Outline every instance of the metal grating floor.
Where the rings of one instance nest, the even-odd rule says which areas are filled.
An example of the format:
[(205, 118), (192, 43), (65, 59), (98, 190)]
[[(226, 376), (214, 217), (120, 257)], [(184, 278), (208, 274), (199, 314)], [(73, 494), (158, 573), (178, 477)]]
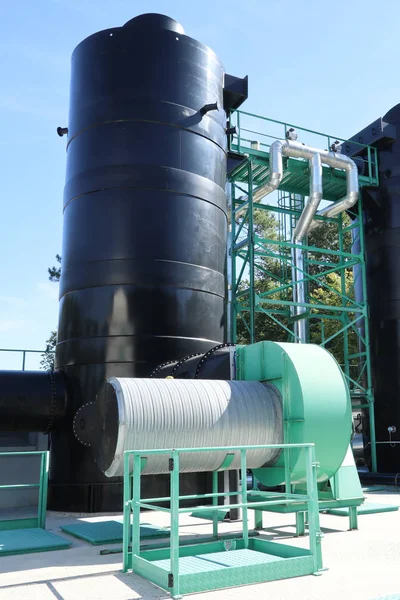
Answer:
[(28, 529), (20, 529), (0, 531), (0, 556), (57, 550), (70, 548), (71, 544), (65, 539), (60, 536), (39, 528), (32, 528)]
[(225, 520), (228, 513), (228, 510), (224, 509), (219, 509), (216, 511), (211, 510), (213, 509), (203, 509), (205, 510), (195, 512), (190, 514), (190, 516), (200, 519), (202, 519), (212, 521), (214, 516), (215, 512), (217, 513), (218, 521), (223, 521)]
[[(284, 561), (284, 558), (247, 549), (243, 549), (205, 554), (201, 554), (193, 556), (181, 557), (179, 560), (179, 571), (180, 575), (199, 573), (222, 570), (228, 567), (240, 567), (258, 565), (279, 561)], [(168, 572), (170, 571), (170, 559), (164, 559), (152, 562), (156, 566)]]
[[(97, 545), (117, 543), (122, 543), (123, 537), (123, 525), (120, 521), (111, 520), (100, 522), (82, 522), (61, 526), (61, 530), (75, 537), (88, 542), (93, 545)], [(169, 530), (153, 526), (149, 524), (143, 524), (141, 527), (141, 538), (158, 538), (169, 536)]]
[[(367, 502), (356, 508), (358, 515), (397, 511), (399, 508), (399, 506), (394, 505), (371, 503)], [(341, 508), (335, 508), (325, 511), (329, 514), (339, 516), (349, 516), (349, 507), (343, 507)]]

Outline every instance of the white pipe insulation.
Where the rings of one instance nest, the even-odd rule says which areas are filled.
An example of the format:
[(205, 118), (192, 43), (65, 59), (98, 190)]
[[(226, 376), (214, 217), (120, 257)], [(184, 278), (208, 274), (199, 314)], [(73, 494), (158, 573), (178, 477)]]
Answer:
[[(183, 379), (140, 379), (112, 377), (108, 379), (98, 394), (97, 403), (101, 417), (101, 438), (97, 462), (107, 477), (123, 476), (124, 454), (125, 450), (142, 450), (161, 449), (278, 444), (283, 443), (283, 420), (281, 395), (275, 386), (254, 381), (189, 380)], [(182, 454), (180, 460), (180, 472), (214, 471), (220, 469), (226, 458), (226, 452), (205, 452)], [(247, 451), (247, 464), (250, 469), (274, 464), (280, 455), (280, 449), (262, 448)], [(142, 474), (157, 474), (168, 473), (168, 454), (155, 454), (147, 457)], [(228, 469), (240, 469), (240, 451), (232, 451)]]
[[(316, 153), (309, 159), (310, 169), (310, 193), (308, 200), (298, 221), (292, 236), (292, 243), (298, 245), (302, 244), (308, 232), (322, 198), (323, 193), (322, 186), (322, 167), (320, 155)], [(293, 314), (297, 318), (294, 323), (295, 342), (306, 343), (306, 321), (300, 317), (307, 309), (299, 304), (305, 303), (306, 297), (304, 263), (304, 253), (302, 248), (292, 248), (291, 252), (292, 256), (293, 299), (295, 303)]]
[[(253, 194), (253, 201), (258, 202), (278, 188), (283, 178), (283, 156), (308, 159), (310, 167), (310, 193), (308, 201), (300, 217), (292, 237), (292, 244), (300, 245), (311, 229), (319, 224), (313, 220), (316, 215), (327, 217), (333, 217), (355, 205), (359, 195), (359, 187), (357, 166), (351, 158), (345, 155), (315, 148), (290, 140), (276, 140), (270, 147), (270, 172), (267, 182), (255, 190)], [(334, 168), (346, 170), (346, 196), (317, 212), (318, 207), (322, 199), (323, 194), (322, 183), (322, 163)], [(304, 251), (299, 248), (292, 248), (292, 265), (293, 299), (295, 303), (294, 315), (298, 316), (305, 312), (306, 308), (297, 305), (305, 302), (306, 298), (304, 279)], [(296, 342), (306, 343), (306, 325), (305, 320), (300, 318), (295, 321), (294, 329)]]

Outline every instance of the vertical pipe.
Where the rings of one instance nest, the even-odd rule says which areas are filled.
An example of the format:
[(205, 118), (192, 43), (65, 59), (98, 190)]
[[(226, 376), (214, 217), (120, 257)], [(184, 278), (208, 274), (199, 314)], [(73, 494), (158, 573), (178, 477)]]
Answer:
[(231, 245), (229, 253), (228, 260), (231, 264), (232, 298), (231, 305), (231, 326), (230, 339), (231, 343), (236, 343), (237, 337), (237, 312), (236, 267), (236, 256), (234, 248), (236, 229), (236, 216), (234, 212), (235, 210), (235, 185), (231, 185), (231, 221), (230, 225), (231, 229), (230, 235), (231, 239)]
[(255, 343), (255, 295), (254, 250), (254, 230), (253, 211), (254, 207), (253, 202), (253, 188), (252, 165), (251, 159), (248, 162), (248, 197), (249, 201), (248, 208), (248, 241), (249, 245), (248, 249), (249, 271), (249, 278), (250, 288), (249, 292), (250, 296), (249, 299), (250, 321), (250, 344)]
[[(348, 312), (344, 311), (341, 319), (343, 331), (344, 349), (344, 372), (349, 382), (350, 372), (350, 362), (348, 357), (349, 353), (349, 334), (348, 325), (349, 323)], [(345, 296), (347, 296), (346, 283), (346, 272), (344, 268), (341, 268), (340, 272), (341, 284), (341, 297), (342, 307), (346, 305)], [(340, 214), (338, 220), (338, 227), (339, 249), (340, 252), (344, 252), (343, 225), (343, 221), (342, 214)], [(342, 257), (340, 261), (344, 261)]]
[[(232, 250), (232, 223), (229, 223), (229, 218), (228, 218), (227, 241), (227, 257), (226, 261), (227, 267), (227, 279), (226, 283), (227, 293), (227, 306), (226, 310), (227, 318), (227, 341), (228, 343), (232, 342), (232, 318), (233, 320), (232, 309), (233, 282), (232, 273), (232, 258), (231, 254)], [(230, 189), (231, 185), (227, 185), (228, 211), (231, 216), (230, 220), (232, 221), (233, 216), (232, 211), (232, 203)]]
[(180, 492), (179, 487), (179, 453), (175, 450), (171, 451), (172, 464), (172, 469), (170, 473), (170, 486), (171, 490), (170, 511), (170, 569), (173, 579), (173, 584), (171, 587), (171, 596), (174, 597), (179, 595), (179, 509), (180, 501), (179, 496)]
[[(323, 195), (322, 184), (322, 168), (321, 157), (319, 153), (313, 153), (309, 159), (310, 177), (310, 195), (305, 207), (296, 225), (292, 238), (292, 243), (296, 245), (302, 244), (307, 235)], [(306, 312), (306, 308), (301, 305), (306, 303), (304, 248), (292, 248), (292, 273), (293, 285), (294, 313), (295, 320), (294, 324), (295, 338), (295, 342), (306, 343), (307, 339), (307, 329), (306, 320), (302, 315)]]
[(306, 481), (308, 501), (308, 514), (310, 550), (313, 558), (314, 566), (314, 573), (322, 569), (321, 535), (319, 519), (318, 491), (317, 484), (317, 464), (315, 460), (315, 446), (313, 445), (305, 448), (306, 457)]
[[(213, 511), (213, 537), (218, 539), (218, 513), (217, 509)], [(212, 476), (212, 493), (217, 495), (218, 491), (218, 471), (213, 471)], [(218, 504), (218, 497), (213, 495), (212, 504), (215, 508)]]
[(243, 506), (242, 509), (243, 538), (244, 544), (244, 548), (247, 549), (249, 540), (248, 531), (248, 519), (247, 496), (247, 480), (246, 473), (247, 475), (247, 470), (246, 449), (241, 448), (241, 477), (242, 481), (241, 490), (241, 498)]
[(49, 467), (49, 462), (50, 460), (48, 451), (46, 451), (43, 456), (43, 479), (42, 492), (43, 496), (42, 505), (42, 523), (41, 527), (45, 530), (46, 518), (47, 505), (48, 489)]
[(26, 354), (25, 350), (24, 349), (23, 353), (22, 366), (22, 371), (25, 371)]
[(41, 454), (40, 461), (40, 472), (39, 491), (38, 500), (37, 519), (38, 527), (42, 529), (42, 519), (43, 511), (42, 507), (43, 501), (43, 485), (44, 471), (43, 458), (43, 454)]
[(133, 515), (132, 538), (132, 567), (134, 567), (136, 556), (139, 556), (140, 552), (140, 512), (141, 490), (141, 456), (138, 454), (134, 454), (133, 467)]
[(124, 453), (124, 468), (123, 491), (123, 572), (127, 572), (129, 565), (129, 555), (130, 521), (130, 515), (131, 511), (130, 504), (130, 481), (131, 479), (129, 466), (130, 460), (130, 453)]

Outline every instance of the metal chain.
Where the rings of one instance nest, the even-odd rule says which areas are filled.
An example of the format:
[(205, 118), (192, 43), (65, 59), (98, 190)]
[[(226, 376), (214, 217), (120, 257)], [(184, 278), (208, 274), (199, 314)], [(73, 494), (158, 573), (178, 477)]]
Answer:
[(42, 432), (47, 435), (52, 429), (54, 424), (55, 418), (56, 395), (56, 386), (54, 376), (54, 371), (50, 370), (49, 369), (48, 374), (50, 378), (51, 386), (51, 390), (50, 411), (49, 418), (47, 428)]
[(96, 403), (94, 402), (90, 402), (83, 405), (79, 408), (75, 414), (73, 421), (73, 432), (77, 440), (83, 445), (90, 448), (91, 444), (87, 443), (81, 440), (78, 434), (76, 426), (77, 420), (79, 417), (80, 412), (88, 406), (89, 406)]
[(179, 367), (187, 360), (194, 357), (199, 356), (200, 356), (204, 353), (199, 352), (201, 353), (193, 353), (182, 358), (175, 366), (171, 372), (171, 376), (175, 376), (174, 375)]
[(204, 354), (197, 367), (195, 374), (195, 379), (198, 379), (202, 367), (208, 358), (218, 350), (227, 347), (231, 347), (237, 345), (233, 343), (223, 343), (214, 347)]
[(160, 364), (152, 371), (149, 377), (151, 378), (159, 372), (163, 367), (167, 366), (176, 362), (176, 360), (171, 360)]

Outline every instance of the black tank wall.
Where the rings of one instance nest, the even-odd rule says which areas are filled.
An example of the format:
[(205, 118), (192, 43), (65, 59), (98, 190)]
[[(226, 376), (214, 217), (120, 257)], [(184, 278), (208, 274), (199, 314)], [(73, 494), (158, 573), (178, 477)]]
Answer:
[[(383, 117), (383, 121), (397, 125), (397, 141), (379, 149), (379, 164), (380, 186), (377, 203), (364, 202), (367, 262), (367, 284), (370, 309), (370, 329), (372, 376), (375, 398), (376, 441), (385, 441), (389, 439), (388, 427), (395, 424), (398, 433), (393, 436), (398, 441), (400, 429), (400, 104), (392, 109)], [(377, 445), (378, 472), (400, 472), (400, 445), (391, 448), (388, 444)]]
[(67, 406), (67, 397), (63, 373), (48, 371), (0, 371), (0, 412), (1, 416), (0, 431), (35, 432), (48, 433), (56, 428), (62, 428)]
[[(147, 377), (159, 363), (192, 353), (205, 352), (225, 339), (225, 262), (227, 221), (225, 196), (226, 162), (226, 117), (223, 107), (223, 67), (211, 49), (186, 35), (176, 22), (160, 15), (141, 15), (122, 27), (101, 31), (83, 41), (73, 52), (67, 153), (59, 324), (56, 360), (58, 368), (66, 372), (73, 391), (69, 405), (69, 421), (83, 403), (94, 401), (99, 386), (106, 377)], [(106, 478), (100, 473), (89, 450), (76, 441), (70, 429), (53, 434), (50, 481), (50, 507), (56, 509), (85, 510), (119, 510), (121, 505), (121, 483)], [(166, 478), (147, 478), (148, 493), (166, 494)], [(193, 475), (186, 487), (192, 491), (205, 485), (204, 475)], [(217, 102), (218, 110), (201, 110), (207, 105)]]

